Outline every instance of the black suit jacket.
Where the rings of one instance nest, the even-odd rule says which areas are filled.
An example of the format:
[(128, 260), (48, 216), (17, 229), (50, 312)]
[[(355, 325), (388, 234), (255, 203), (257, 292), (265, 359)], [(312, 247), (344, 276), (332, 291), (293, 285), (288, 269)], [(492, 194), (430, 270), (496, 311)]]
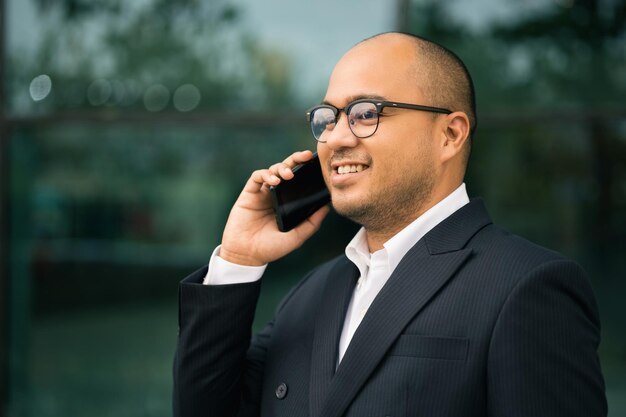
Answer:
[(527, 242), (494, 226), (480, 200), (474, 200), (433, 229), (407, 253), (370, 307), (340, 363), (336, 369), (339, 340), (352, 281), (359, 270), (343, 255), (310, 272), (282, 301), (272, 322), (251, 340), (250, 329), (261, 283), (214, 286), (200, 285), (206, 268), (185, 279), (180, 286), (179, 341), (174, 369), (174, 408), (176, 416), (249, 416), (280, 417), (399, 416), (590, 417), (606, 415), (607, 409), (597, 349), (599, 342), (599, 322), (597, 309), (589, 283), (581, 267), (557, 254)]

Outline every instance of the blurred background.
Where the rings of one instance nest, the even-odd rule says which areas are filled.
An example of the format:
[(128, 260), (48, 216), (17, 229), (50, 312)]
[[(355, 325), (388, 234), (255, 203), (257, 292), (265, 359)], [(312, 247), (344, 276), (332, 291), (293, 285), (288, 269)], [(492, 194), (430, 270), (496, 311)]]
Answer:
[[(459, 53), (475, 79), (480, 120), (467, 181), (470, 196), (483, 196), (496, 223), (579, 261), (590, 273), (603, 323), (600, 351), (611, 417), (626, 416), (626, 151), (626, 2), (615, 0), (380, 0), (295, 2), (288, 0), (0, 0), (0, 312), (0, 416), (170, 416), (171, 366), (177, 331), (177, 283), (206, 262), (220, 235), (230, 207), (250, 172), (315, 144), (304, 121), (304, 110), (321, 100), (333, 65), (355, 42), (382, 31), (403, 30), (429, 37)], [(322, 230), (299, 251), (268, 267), (255, 327), (269, 319), (278, 300), (311, 266), (340, 252), (356, 230), (355, 225), (331, 215)]]

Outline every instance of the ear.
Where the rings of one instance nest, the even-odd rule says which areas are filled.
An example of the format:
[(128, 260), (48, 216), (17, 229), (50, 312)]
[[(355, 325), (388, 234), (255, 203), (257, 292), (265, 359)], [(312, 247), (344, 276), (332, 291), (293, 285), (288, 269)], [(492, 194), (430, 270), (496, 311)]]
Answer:
[(441, 162), (446, 162), (461, 154), (468, 139), (470, 130), (470, 124), (469, 119), (464, 112), (457, 111), (446, 116), (443, 123), (440, 137), (442, 139), (440, 143), (441, 147)]

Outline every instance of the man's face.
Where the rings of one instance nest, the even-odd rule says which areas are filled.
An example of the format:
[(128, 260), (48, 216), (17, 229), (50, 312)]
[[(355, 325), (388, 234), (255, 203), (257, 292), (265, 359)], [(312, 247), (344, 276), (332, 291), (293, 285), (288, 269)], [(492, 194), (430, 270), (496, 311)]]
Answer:
[[(326, 143), (319, 143), (317, 148), (326, 182), (331, 193), (333, 206), (338, 213), (363, 225), (370, 231), (381, 231), (403, 227), (418, 216), (431, 196), (435, 175), (433, 136), (434, 123), (431, 113), (401, 109), (385, 108), (377, 130), (373, 136), (362, 139), (358, 138), (350, 131), (345, 113), (340, 113), (340, 119), (332, 131), (325, 134)], [(340, 108), (359, 98), (375, 97), (389, 101), (428, 105), (419, 87), (419, 77), (414, 68), (415, 48), (407, 39), (384, 35), (356, 46), (343, 57), (333, 71), (324, 101)], [(360, 165), (364, 168), (361, 172), (343, 173), (344, 166)]]

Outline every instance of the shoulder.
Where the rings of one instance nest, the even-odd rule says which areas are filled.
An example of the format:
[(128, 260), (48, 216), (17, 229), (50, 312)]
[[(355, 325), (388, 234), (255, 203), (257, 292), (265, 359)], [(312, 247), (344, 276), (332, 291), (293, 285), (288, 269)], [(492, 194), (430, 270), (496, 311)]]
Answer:
[(524, 238), (509, 232), (491, 223), (482, 229), (468, 242), (467, 247), (471, 249), (473, 258), (492, 270), (495, 268), (500, 274), (515, 275), (524, 275), (545, 264), (574, 264), (574, 262), (557, 252), (534, 243)]
[(576, 298), (587, 298), (587, 303), (593, 304), (593, 291), (587, 274), (579, 264), (557, 252), (538, 245), (498, 227), (492, 224), (486, 227), (476, 234), (467, 245), (473, 252), (466, 266), (483, 288), (490, 288), (496, 292), (501, 289), (504, 293), (512, 295), (529, 290), (533, 292), (541, 288), (555, 290), (572, 295), (577, 293)]

